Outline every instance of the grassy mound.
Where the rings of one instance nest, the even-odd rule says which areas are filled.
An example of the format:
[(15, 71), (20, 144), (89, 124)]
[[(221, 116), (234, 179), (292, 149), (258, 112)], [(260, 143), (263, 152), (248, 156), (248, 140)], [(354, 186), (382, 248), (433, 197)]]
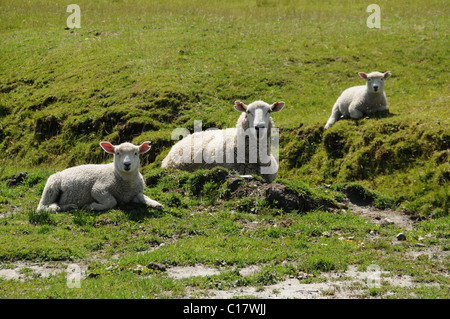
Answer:
[[(348, 1), (325, 4), (299, 1), (230, 1), (225, 3), (204, 1), (196, 5), (188, 1), (157, 2), (135, 1), (132, 6), (120, 1), (81, 2), (82, 29), (67, 30), (65, 22), (68, 16), (65, 2), (25, 1), (5, 1), (0, 19), (2, 50), (0, 58), (0, 176), (4, 178), (25, 170), (32, 171), (50, 167), (55, 170), (86, 163), (99, 163), (111, 160), (97, 144), (104, 139), (115, 143), (152, 141), (152, 151), (143, 158), (143, 169), (156, 169), (172, 145), (171, 134), (176, 127), (193, 129), (194, 120), (201, 120), (203, 129), (233, 127), (239, 115), (233, 108), (234, 101), (238, 99), (248, 102), (261, 99), (271, 103), (277, 100), (287, 102), (283, 111), (273, 115), (280, 132), (280, 179), (299, 180), (314, 188), (329, 184), (356, 183), (391, 199), (395, 206), (428, 216), (448, 215), (449, 170), (448, 43), (446, 35), (449, 28), (447, 4), (438, 1), (398, 3), (379, 2), (383, 12), (382, 29), (368, 29), (366, 6)], [(335, 100), (346, 87), (362, 84), (356, 71), (388, 70), (393, 74), (385, 85), (391, 112), (359, 121), (342, 120), (325, 133), (322, 129)]]
[(448, 161), (450, 138), (449, 126), (444, 126), (438, 121), (417, 120), (413, 122), (409, 122), (397, 116), (380, 118), (371, 118), (358, 121), (341, 121), (324, 133), (321, 127), (313, 126), (283, 131), (281, 144), (285, 143), (285, 157), (281, 159), (281, 176), (301, 176), (303, 180), (314, 185), (326, 184), (357, 183), (392, 198), (390, 205), (426, 215), (442, 216), (449, 213), (449, 196), (450, 166)]

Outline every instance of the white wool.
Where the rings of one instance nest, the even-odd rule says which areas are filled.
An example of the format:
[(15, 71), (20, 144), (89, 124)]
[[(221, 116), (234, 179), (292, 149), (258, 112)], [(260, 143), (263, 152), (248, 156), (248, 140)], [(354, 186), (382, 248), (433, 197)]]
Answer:
[(374, 72), (367, 74), (362, 72), (358, 73), (361, 77), (367, 80), (366, 85), (362, 86), (357, 86), (346, 89), (337, 100), (333, 107), (331, 116), (330, 117), (324, 128), (327, 129), (342, 117), (349, 117), (355, 119), (359, 119), (365, 115), (386, 110), (387, 108), (387, 99), (384, 90), (384, 80), (392, 74), (389, 71), (384, 73)]
[[(235, 171), (242, 175), (256, 174), (261, 176), (266, 180), (270, 182), (277, 178), (278, 164), (271, 152), (271, 131), (273, 127), (273, 123), (270, 113), (279, 111), (284, 107), (284, 102), (277, 102), (271, 105), (259, 100), (248, 105), (237, 100), (234, 108), (242, 113), (238, 119), (236, 127), (223, 130), (208, 130), (188, 135), (174, 145), (162, 163), (162, 168), (177, 168), (191, 171), (199, 168), (208, 169), (217, 166), (221, 166), (230, 170)], [(256, 136), (262, 136), (257, 141)], [(262, 132), (257, 135), (257, 131)], [(245, 134), (249, 138), (244, 138)]]
[(129, 202), (142, 203), (154, 207), (162, 207), (162, 205), (144, 195), (143, 192), (145, 183), (139, 169), (140, 160), (138, 156), (150, 150), (149, 141), (137, 146), (130, 143), (123, 143), (117, 146), (113, 146), (108, 142), (99, 143), (105, 151), (114, 155), (114, 162), (109, 164), (90, 164), (73, 167), (54, 174), (50, 176), (45, 186), (37, 211), (63, 211), (76, 208), (96, 210), (103, 210), (111, 208), (118, 204), (131, 203)]

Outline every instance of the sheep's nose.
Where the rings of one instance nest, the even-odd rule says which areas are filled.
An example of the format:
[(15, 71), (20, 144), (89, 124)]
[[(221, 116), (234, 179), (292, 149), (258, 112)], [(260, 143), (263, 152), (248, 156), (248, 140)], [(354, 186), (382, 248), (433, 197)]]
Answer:
[(263, 125), (256, 125), (255, 128), (256, 133), (258, 137), (263, 133), (261, 130), (261, 129), (265, 129), (265, 126)]
[(124, 169), (128, 171), (129, 170), (130, 170), (131, 163), (129, 162), (125, 162), (123, 163), (124, 165)]
[(373, 86), (375, 92), (376, 91), (377, 91), (379, 87), (376, 85)]

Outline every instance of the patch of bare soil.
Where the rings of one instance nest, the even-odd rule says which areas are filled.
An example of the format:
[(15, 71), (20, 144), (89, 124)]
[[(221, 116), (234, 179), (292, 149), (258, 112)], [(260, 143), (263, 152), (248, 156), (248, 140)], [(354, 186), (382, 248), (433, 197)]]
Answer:
[[(0, 278), (8, 280), (14, 279), (17, 280), (25, 280), (31, 277), (47, 277), (61, 273), (67, 271), (70, 263), (66, 265), (45, 263), (29, 262), (16, 262), (12, 264), (7, 264), (0, 265)], [(80, 270), (83, 272), (86, 270), (84, 266), (80, 266)]]
[[(262, 287), (240, 287), (228, 290), (219, 290), (211, 289), (204, 291), (200, 291), (196, 289), (191, 289), (185, 298), (209, 298), (226, 299), (238, 297), (243, 297), (269, 299), (327, 299), (334, 298), (339, 299), (360, 298), (366, 289), (380, 285), (382, 281), (396, 287), (413, 287), (420, 284), (414, 282), (410, 276), (389, 276), (389, 272), (381, 271), (376, 272), (366, 271), (358, 271), (356, 266), (350, 266), (346, 271), (338, 273), (325, 273), (319, 276), (320, 282), (307, 283), (302, 281), (308, 277), (307, 273), (297, 278), (290, 278), (275, 284)], [(199, 276), (215, 274), (219, 274), (221, 270), (214, 268), (209, 268), (202, 266), (197, 266), (193, 267), (175, 267), (176, 278), (185, 278), (190, 275)], [(254, 265), (240, 270), (241, 276), (248, 276), (260, 270), (259, 266)], [(439, 285), (435, 283), (426, 285)]]
[(280, 183), (267, 183), (256, 180), (249, 176), (233, 176), (227, 180), (227, 187), (230, 192), (230, 196), (235, 198), (252, 197), (261, 199), (265, 198), (269, 204), (288, 210), (292, 210), (307, 211), (315, 209), (319, 207), (326, 210), (329, 208), (336, 208), (332, 203), (319, 201), (308, 194), (301, 194)]
[(417, 219), (401, 211), (397, 211), (390, 209), (381, 210), (369, 205), (363, 206), (357, 205), (349, 201), (347, 205), (351, 211), (359, 216), (365, 217), (375, 224), (383, 226), (384, 225), (393, 224), (398, 227), (402, 229), (408, 230), (412, 230), (415, 224), (417, 224)]
[(168, 276), (177, 279), (181, 279), (190, 277), (205, 276), (217, 275), (220, 274), (220, 270), (215, 268), (207, 267), (203, 265), (197, 265), (193, 266), (180, 266), (169, 268), (168, 267), (167, 272)]

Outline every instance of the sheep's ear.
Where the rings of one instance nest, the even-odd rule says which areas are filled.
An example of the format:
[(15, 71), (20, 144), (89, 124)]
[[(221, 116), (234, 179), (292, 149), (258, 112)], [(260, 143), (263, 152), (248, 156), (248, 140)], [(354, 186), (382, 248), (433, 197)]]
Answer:
[(272, 104), (270, 108), (271, 112), (277, 112), (281, 111), (285, 104), (284, 102), (274, 102), (276, 103)]
[(247, 108), (247, 107), (243, 102), (239, 101), (235, 101), (235, 105), (234, 106), (237, 111), (242, 112), (246, 112)]
[(360, 72), (358, 73), (361, 78), (366, 79), (367, 79), (367, 74), (363, 72)]
[(150, 143), (152, 142), (147, 141), (143, 143), (139, 146), (139, 153), (142, 154), (143, 154), (149, 151), (151, 148)]
[(391, 72), (389, 71), (388, 71), (384, 73), (384, 77), (385, 79), (391, 76)]
[(115, 154), (115, 148), (110, 142), (104, 141), (100, 143), (100, 145), (103, 149), (106, 152), (111, 154)]

